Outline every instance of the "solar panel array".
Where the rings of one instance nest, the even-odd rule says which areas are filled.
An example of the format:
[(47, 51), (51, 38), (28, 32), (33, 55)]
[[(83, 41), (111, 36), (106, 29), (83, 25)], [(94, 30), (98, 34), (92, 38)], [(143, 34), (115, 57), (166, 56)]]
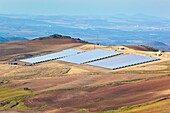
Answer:
[(111, 69), (117, 69), (126, 67), (140, 64), (154, 61), (158, 60), (160, 59), (150, 57), (142, 56), (141, 56), (130, 54), (122, 56), (118, 57), (112, 58), (107, 59), (94, 62), (88, 63), (89, 65), (101, 67)]
[(66, 50), (59, 52), (51, 54), (40, 56), (32, 58), (21, 60), (20, 61), (28, 63), (33, 64), (44, 62), (57, 59), (69, 56), (77, 54), (83, 52), (81, 50), (69, 49), (67, 50)]
[(79, 54), (72, 56), (60, 59), (58, 59), (58, 60), (66, 62), (69, 62), (77, 64), (82, 64), (94, 61), (105, 58), (118, 55), (120, 54), (124, 54), (121, 52), (115, 52), (104, 50), (98, 49), (94, 49), (96, 50), (93, 50)]

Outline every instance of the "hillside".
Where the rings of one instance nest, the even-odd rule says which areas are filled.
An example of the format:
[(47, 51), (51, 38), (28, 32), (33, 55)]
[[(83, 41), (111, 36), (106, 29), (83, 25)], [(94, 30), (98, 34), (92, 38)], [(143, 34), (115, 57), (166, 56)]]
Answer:
[(27, 56), (31, 56), (45, 54), (54, 52), (69, 48), (79, 46), (88, 43), (88, 42), (83, 41), (79, 39), (75, 39), (73, 38), (60, 35), (51, 35), (53, 36), (39, 38), (32, 40), (22, 41), (8, 42), (4, 43), (0, 43), (0, 54), (1, 52), (0, 60), (8, 60), (12, 58), (13, 59), (22, 58), (26, 58)]
[(9, 65), (6, 61), (16, 58), (24, 58), (42, 55), (72, 48), (86, 51), (95, 49), (111, 50), (109, 51), (115, 50), (119, 47), (125, 47), (122, 51), (126, 54), (131, 53), (131, 54), (148, 55), (154, 56), (156, 52), (142, 46), (134, 46), (130, 47), (120, 46), (104, 46), (91, 44), (87, 44), (86, 42), (76, 39), (59, 35), (54, 35), (47, 37), (42, 37), (34, 40), (2, 43), (0, 45), (2, 55), (0, 58), (5, 61), (0, 61), (0, 110), (4, 110), (14, 112), (44, 112), (65, 113), (69, 112), (78, 113), (85, 112), (89, 113), (94, 112), (112, 113), (127, 112), (125, 111), (136, 109), (140, 111), (140, 105), (144, 104), (141, 109), (143, 109), (154, 102), (157, 104), (157, 100), (161, 100), (163, 98), (168, 98), (170, 94), (169, 90), (170, 86), (168, 81), (170, 80), (170, 53), (164, 51), (164, 55), (160, 57), (160, 61), (129, 67), (118, 70), (113, 70), (82, 64), (81, 65), (55, 60), (31, 66), (19, 65)]
[(157, 52), (159, 50), (148, 46), (125, 46), (131, 49), (142, 51), (150, 51)]
[(160, 50), (169, 52), (170, 50), (170, 46), (162, 42), (155, 41), (153, 42), (149, 42), (144, 45), (155, 48)]
[(89, 43), (86, 41), (82, 40), (78, 38), (73, 38), (69, 36), (59, 35), (60, 34), (56, 34), (48, 36), (44, 37), (41, 37), (33, 39), (34, 40), (44, 40), (57, 39), (69, 39), (73, 41), (73, 42), (82, 43)]

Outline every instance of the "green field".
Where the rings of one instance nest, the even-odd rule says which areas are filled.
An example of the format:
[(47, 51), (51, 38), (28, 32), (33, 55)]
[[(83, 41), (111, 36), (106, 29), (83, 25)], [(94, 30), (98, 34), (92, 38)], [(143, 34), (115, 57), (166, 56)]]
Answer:
[(29, 91), (20, 90), (14, 89), (4, 88), (0, 88), (0, 101), (2, 101), (13, 98), (21, 96), (26, 95), (30, 93)]
[(26, 97), (24, 96), (31, 94), (29, 91), (15, 89), (7, 88), (0, 88), (0, 110), (11, 109), (15, 109), (17, 107), (21, 107), (22, 109), (26, 109), (26, 106), (25, 108), (21, 101), (23, 97), (24, 98)]

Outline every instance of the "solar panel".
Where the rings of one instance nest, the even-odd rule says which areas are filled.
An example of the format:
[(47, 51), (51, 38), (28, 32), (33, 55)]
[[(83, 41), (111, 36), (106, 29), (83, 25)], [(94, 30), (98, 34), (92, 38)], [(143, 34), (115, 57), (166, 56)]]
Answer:
[(127, 55), (122, 56), (118, 57), (112, 58), (107, 59), (94, 62), (88, 63), (90, 65), (101, 67), (111, 69), (117, 69), (130, 66), (137, 65), (144, 63), (155, 61), (160, 59), (150, 57), (142, 56), (141, 56), (130, 54)]
[(72, 56), (60, 59), (58, 59), (58, 60), (66, 62), (69, 62), (77, 64), (81, 64), (89, 62), (94, 61), (105, 58), (118, 55), (120, 54), (124, 54), (121, 52), (115, 52), (104, 50), (98, 49), (94, 49), (96, 50), (93, 50), (79, 54)]
[(36, 57), (27, 59), (21, 60), (20, 61), (28, 63), (33, 64), (44, 62), (57, 59), (69, 56), (77, 54), (83, 52), (81, 50), (69, 49), (67, 50), (66, 50), (59, 52), (46, 55)]

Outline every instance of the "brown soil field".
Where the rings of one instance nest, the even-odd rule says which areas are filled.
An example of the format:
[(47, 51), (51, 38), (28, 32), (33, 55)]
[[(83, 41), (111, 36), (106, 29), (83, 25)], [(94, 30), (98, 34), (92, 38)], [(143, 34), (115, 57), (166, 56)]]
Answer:
[[(115, 71), (99, 68), (86, 65), (80, 65), (68, 63), (57, 61), (52, 61), (32, 66), (10, 66), (6, 64), (2, 64), (1, 68), (0, 69), (0, 79), (4, 80), (3, 79), (11, 81), (12, 84), (8, 87), (14, 88), (18, 88), (22, 89), (26, 87), (27, 87), (33, 91), (39, 91), (54, 90), (58, 89), (71, 88), (87, 86), (97, 86), (120, 81), (139, 79), (142, 78), (147, 78), (165, 75), (169, 74), (169, 63), (167, 62), (157, 63), (151, 64), (144, 66), (131, 68), (132, 72), (128, 70), (126, 72), (125, 70)], [(163, 67), (167, 67), (165, 68), (159, 69), (159, 66)]]
[(0, 43), (0, 60), (9, 60), (11, 58), (13, 59), (19, 57), (19, 56), (23, 56), (25, 54), (33, 54), (37, 55), (49, 53), (60, 51), (62, 50), (71, 48), (81, 46), (79, 45), (83, 45), (83, 43), (79, 43), (77, 40), (69, 39), (51, 39), (49, 40), (36, 40), (24, 41), (12, 42), (4, 43)]
[[(2, 87), (16, 89), (24, 89), (28, 88), (32, 92), (39, 95), (31, 95), (30, 97), (20, 101), (20, 102), (24, 102), (27, 107), (36, 107), (38, 108), (32, 111), (20, 111), (14, 110), (8, 112), (37, 112), (64, 113), (78, 113), (82, 112), (86, 113), (91, 112), (113, 110), (124, 106), (128, 106), (140, 104), (158, 99), (170, 95), (170, 87), (169, 83), (170, 77), (169, 78), (170, 62), (169, 60), (170, 54), (166, 53), (160, 57), (162, 60), (155, 62), (130, 67), (118, 70), (112, 70), (86, 65), (80, 65), (58, 61), (56, 60), (43, 63), (32, 66), (28, 66), (18, 65), (16, 66), (10, 65), (5, 62), (0, 62), (0, 80), (5, 80), (9, 82), (1, 85)], [(24, 55), (29, 54), (36, 56), (60, 51), (65, 49), (74, 48), (87, 51), (92, 49), (99, 48), (107, 50), (113, 50), (114, 47), (99, 46), (97, 45), (80, 43), (76, 40), (68, 39), (52, 39), (48, 40), (39, 40), (16, 42), (4, 43), (0, 43), (0, 50), (1, 54), (0, 59), (5, 61), (16, 58), (23, 58)], [(127, 47), (123, 52), (126, 54), (130, 53), (134, 54), (143, 55), (152, 55), (156, 53), (139, 46), (136, 50)], [(24, 107), (19, 107), (19, 110), (23, 110)], [(48, 106), (44, 108), (40, 108), (44, 105)]]
[(64, 108), (57, 108), (52, 107), (48, 108), (48, 110), (42, 109), (38, 111), (43, 111), (43, 113), (91, 113), (86, 109), (80, 109), (68, 107), (63, 109)]
[(140, 51), (156, 51), (154, 49), (143, 46), (125, 46), (128, 47), (130, 49), (132, 49)]
[(144, 70), (148, 71), (153, 70), (165, 70), (169, 67), (165, 65), (149, 65), (147, 66), (140, 66), (142, 67), (131, 69), (134, 70), (143, 70), (144, 72)]
[(114, 75), (109, 74), (101, 75), (102, 74), (97, 75), (77, 74), (78, 75), (74, 75), (63, 77), (57, 77), (40, 79), (26, 80), (16, 81), (16, 83), (14, 83), (8, 86), (8, 87), (13, 88), (17, 88), (21, 89), (28, 88), (32, 90), (33, 91), (43, 91), (52, 90), (61, 89), (72, 88), (88, 86), (98, 86), (121, 81), (133, 80), (143, 78), (157, 77), (163, 75), (161, 74), (137, 74), (112, 74)]
[(92, 112), (97, 111), (103, 111), (116, 109), (123, 106), (127, 106), (139, 104), (161, 98), (161, 97), (170, 95), (170, 91), (169, 93), (163, 93), (160, 95), (156, 95), (160, 92), (168, 90), (170, 87), (170, 83), (169, 85), (170, 78), (161, 78), (163, 79), (152, 80), (139, 83), (129, 84), (117, 86), (108, 86), (96, 88), (91, 88), (75, 90), (68, 90), (49, 92), (45, 93), (32, 97), (28, 98), (23, 101), (27, 107), (34, 107), (41, 106), (45, 104), (52, 106), (55, 108), (63, 108), (67, 107), (78, 108), (85, 108)]

